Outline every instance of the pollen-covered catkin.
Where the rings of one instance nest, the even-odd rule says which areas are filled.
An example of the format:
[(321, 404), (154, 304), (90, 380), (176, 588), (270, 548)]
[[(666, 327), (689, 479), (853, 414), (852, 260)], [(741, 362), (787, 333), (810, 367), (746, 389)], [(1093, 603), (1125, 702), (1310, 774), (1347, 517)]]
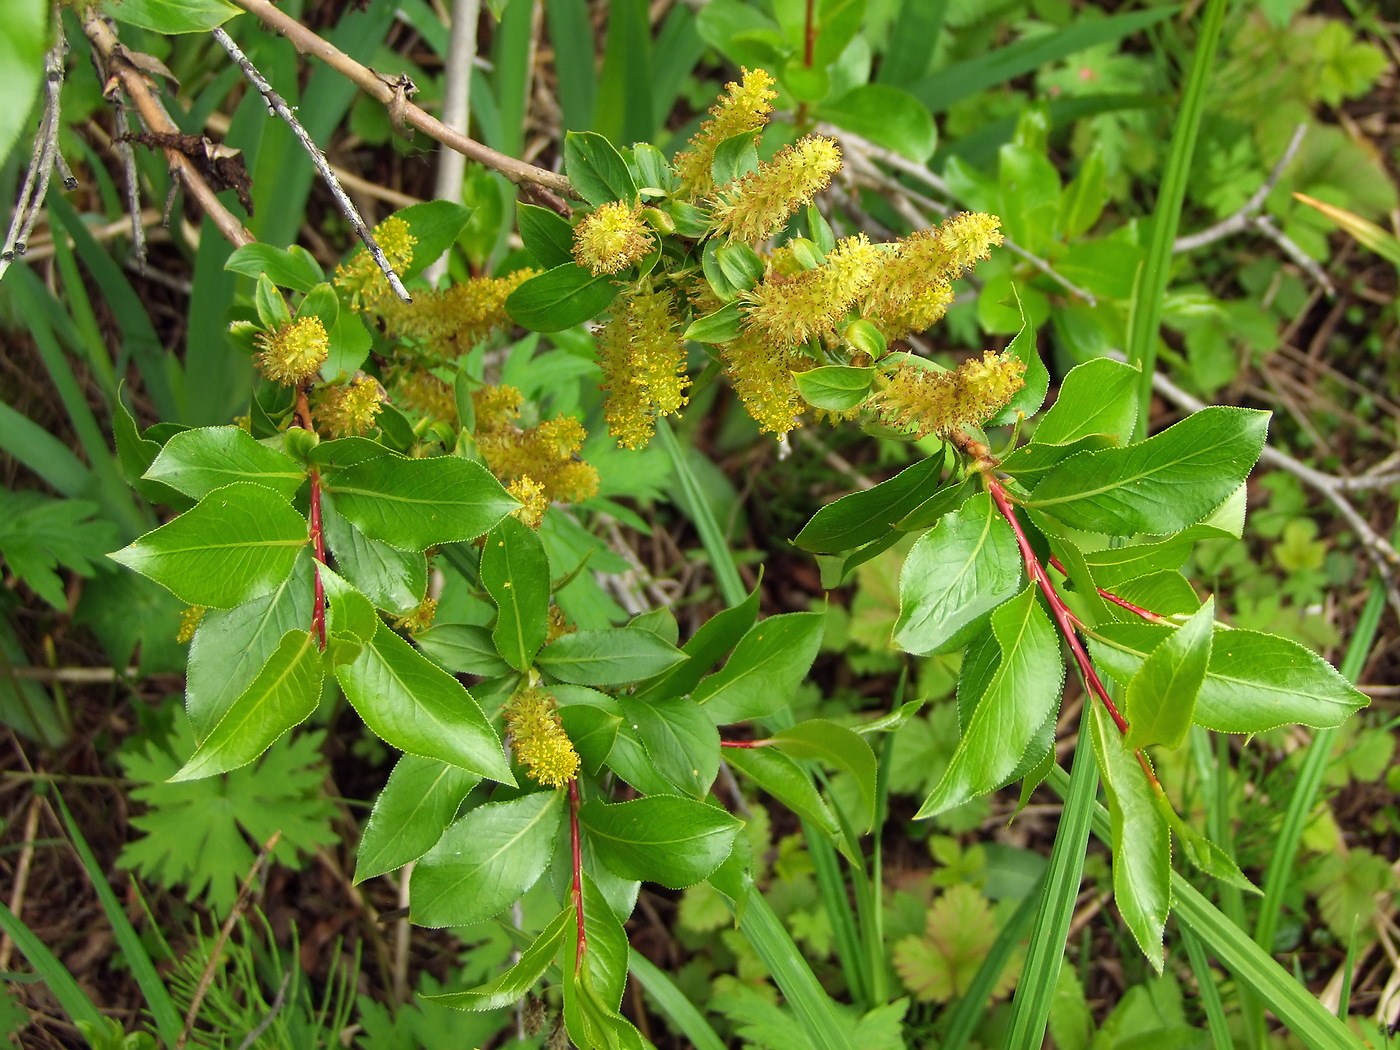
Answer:
[(329, 338), (322, 320), (313, 314), (296, 318), (272, 331), (259, 334), (255, 340), (260, 350), (255, 358), (256, 365), (267, 378), (286, 386), (295, 386), (306, 382), (315, 376), (329, 355)]
[(940, 371), (907, 363), (898, 364), (888, 379), (888, 383), (873, 399), (873, 404), (883, 422), (921, 437), (931, 434), (945, 436), (953, 430), (983, 422), (1008, 404), (1013, 396), (1024, 384), (1025, 363), (1015, 356), (987, 351), (981, 359), (970, 359), (953, 371)]
[(505, 709), (505, 718), (515, 755), (531, 777), (539, 783), (552, 788), (562, 787), (577, 774), (581, 761), (564, 728), (555, 698), (542, 689), (531, 687), (516, 693)]
[(721, 190), (712, 208), (717, 233), (729, 239), (752, 244), (765, 239), (780, 231), (798, 207), (810, 203), (841, 167), (841, 151), (833, 139), (815, 135), (806, 137), (779, 151), (773, 159)]
[(726, 139), (749, 132), (757, 133), (766, 123), (776, 95), (774, 79), (763, 69), (751, 71), (744, 69), (740, 81), (726, 84), (726, 94), (710, 109), (711, 119), (704, 122), (696, 136), (691, 139), (690, 148), (674, 157), (674, 166), (678, 177), (693, 199), (705, 196), (713, 191), (712, 165), (716, 149)]

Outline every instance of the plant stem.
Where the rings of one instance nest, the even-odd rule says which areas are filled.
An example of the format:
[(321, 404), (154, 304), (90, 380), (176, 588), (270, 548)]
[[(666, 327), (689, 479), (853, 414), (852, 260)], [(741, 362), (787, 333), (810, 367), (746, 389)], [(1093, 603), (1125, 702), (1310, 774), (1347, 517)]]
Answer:
[(570, 832), (572, 871), (572, 888), (575, 904), (577, 941), (575, 957), (575, 971), (581, 970), (587, 942), (583, 897), (581, 849), (579, 820), (580, 796), (577, 779), (571, 779), (568, 786), (570, 811)]

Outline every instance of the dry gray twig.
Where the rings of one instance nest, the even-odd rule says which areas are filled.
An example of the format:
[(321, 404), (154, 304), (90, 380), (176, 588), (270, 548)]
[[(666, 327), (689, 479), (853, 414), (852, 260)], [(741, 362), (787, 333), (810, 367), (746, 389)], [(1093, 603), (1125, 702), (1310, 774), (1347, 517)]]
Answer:
[(42, 111), (30, 164), (23, 182), (10, 227), (0, 251), (0, 277), (16, 257), (23, 255), (45, 198), (54, 167), (58, 163), (66, 185), (73, 176), (58, 154), (58, 140), (60, 129), (60, 100), (64, 63), (68, 48), (60, 26), (55, 43), (45, 55)]
[(1265, 202), (1300, 147), (1307, 130), (1307, 124), (1298, 124), (1284, 152), (1268, 176), (1255, 192), (1236, 212), (1217, 223), (1193, 234), (1178, 237), (1173, 244), (1173, 253), (1182, 253), (1195, 250), (1252, 227), (1254, 218), (1263, 209)]
[[(454, 0), (448, 50), (445, 60), (445, 80), (441, 119), (443, 124), (455, 131), (466, 134), (469, 126), (471, 73), (477, 49), (477, 26), (480, 10), (480, 0)], [(436, 199), (460, 204), (467, 157), (454, 149), (442, 148), (439, 153), (434, 195)], [(424, 277), (431, 287), (446, 272), (448, 253), (444, 253), (425, 268)]]
[(284, 98), (273, 88), (231, 38), (220, 26), (212, 30), (212, 35), (242, 70), (249, 81), (263, 96), (270, 110), (288, 124), (309, 156), (318, 173), (329, 188), (339, 207), (384, 275), (394, 293), (404, 302), (412, 302), (411, 297), (354, 205), (345, 192), (322, 151), (302, 125)]

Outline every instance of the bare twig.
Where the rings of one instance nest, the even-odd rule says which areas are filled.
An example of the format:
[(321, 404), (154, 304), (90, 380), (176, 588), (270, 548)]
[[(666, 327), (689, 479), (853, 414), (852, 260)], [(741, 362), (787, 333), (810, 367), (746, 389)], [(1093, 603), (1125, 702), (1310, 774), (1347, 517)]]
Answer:
[(286, 992), (293, 974), (293, 970), (289, 967), (284, 974), (268, 1013), (247, 1035), (239, 1045), (238, 1050), (248, 1050), (256, 1044), (258, 1040), (275, 1019), (285, 1005), (286, 999)]
[[(154, 133), (178, 135), (179, 130), (152, 91), (142, 70), (131, 60), (108, 23), (94, 11), (83, 18), (83, 30), (97, 50), (107, 75), (119, 82), (147, 128)], [(255, 238), (220, 200), (190, 159), (172, 145), (164, 148), (172, 172), (184, 185), (187, 191), (227, 240), (237, 247), (253, 243)]]
[(1268, 215), (1257, 215), (1250, 220), (1252, 227), (1262, 235), (1276, 244), (1291, 260), (1308, 274), (1316, 284), (1322, 288), (1329, 298), (1336, 299), (1336, 287), (1320, 264), (1305, 253), (1300, 246), (1280, 230)]
[(567, 214), (570, 208), (559, 196), (580, 199), (564, 175), (531, 165), (492, 149), (451, 128), (409, 100), (404, 78), (383, 75), (361, 64), (276, 7), (268, 0), (232, 0), (235, 4), (287, 38), (301, 53), (314, 55), (348, 78), (368, 94), (390, 108), (392, 116), (421, 131), (440, 143), (501, 174), (517, 185), (537, 187), (547, 193), (536, 195), (555, 210)]
[[(1386, 588), (1389, 604), (1400, 617), (1400, 590), (1396, 584), (1396, 571), (1400, 564), (1400, 556), (1387, 540), (1373, 529), (1344, 495), (1346, 491), (1358, 487), (1347, 483), (1362, 479), (1344, 479), (1317, 470), (1266, 444), (1260, 457), (1262, 462), (1292, 474), (1305, 484), (1319, 492), (1331, 502), (1355, 533), (1374, 564)], [(1205, 403), (1178, 387), (1159, 371), (1153, 377), (1153, 389), (1168, 401), (1190, 412), (1196, 412), (1206, 407)]]
[[(445, 76), (442, 121), (449, 128), (465, 134), (469, 128), (471, 74), (477, 49), (477, 24), (480, 12), (480, 0), (454, 0), (448, 52), (445, 58)], [(440, 151), (434, 193), (436, 199), (461, 203), (466, 156), (455, 150), (444, 149)], [(423, 276), (430, 286), (435, 286), (439, 278), (446, 273), (448, 253), (444, 253), (426, 268)]]
[(263, 96), (270, 110), (288, 124), (304, 148), (341, 210), (384, 275), (394, 293), (404, 302), (412, 302), (411, 297), (329, 165), (323, 152), (305, 129), (283, 97), (273, 88), (222, 27), (212, 29), (212, 35), (242, 70), (249, 81)]
[[(817, 130), (840, 140), (847, 161), (857, 175), (870, 179), (881, 189), (903, 196), (923, 207), (945, 217), (954, 210), (947, 205), (919, 193), (887, 175), (871, 162), (876, 160), (921, 182), (950, 199), (956, 199), (949, 185), (925, 165), (911, 161), (894, 152), (878, 146), (858, 136), (831, 125), (819, 124)], [(1075, 284), (1056, 271), (1051, 263), (1033, 254), (1008, 237), (1003, 240), (1003, 248), (1028, 262), (1073, 295), (1079, 297), (1092, 306), (1096, 306), (1096, 297), (1089, 291)], [(901, 210), (907, 220), (912, 217)], [(926, 218), (918, 224), (928, 225)]]
[(129, 138), (131, 132), (126, 104), (118, 97), (113, 99), (116, 127), (118, 134), (114, 144), (123, 170), (128, 209), (133, 240), (133, 257), (136, 261), (139, 273), (145, 274), (147, 255), (145, 227), (141, 220), (140, 189), (134, 151)]
[(68, 48), (60, 26), (56, 42), (46, 54), (44, 62), (43, 101), (42, 112), (30, 164), (23, 182), (10, 227), (0, 251), (0, 278), (17, 256), (24, 254), (40, 209), (46, 197), (49, 183), (58, 155), (58, 139), (61, 125), (59, 111), (64, 62)]
[(1268, 176), (1255, 192), (1236, 212), (1217, 223), (1193, 234), (1178, 237), (1173, 244), (1173, 254), (1192, 251), (1251, 228), (1253, 218), (1263, 209), (1265, 202), (1299, 149), (1307, 130), (1307, 124), (1298, 124), (1284, 152)]
[[(9, 908), (12, 914), (18, 918), (22, 914), (34, 852), (38, 821), (42, 810), (42, 795), (35, 794), (31, 796), (25, 821), (21, 848), (15, 870)], [(0, 940), (0, 970), (8, 970), (15, 943), (7, 933)]]

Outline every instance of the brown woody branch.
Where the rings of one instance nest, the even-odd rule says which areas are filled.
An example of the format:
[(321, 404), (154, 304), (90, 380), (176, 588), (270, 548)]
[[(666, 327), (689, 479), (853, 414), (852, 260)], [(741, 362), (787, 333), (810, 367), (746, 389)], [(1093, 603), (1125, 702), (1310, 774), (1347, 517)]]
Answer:
[(268, 0), (231, 0), (237, 5), (289, 40), (299, 52), (319, 58), (390, 109), (391, 117), (421, 131), (438, 142), (503, 175), (514, 184), (548, 192), (538, 195), (554, 210), (567, 214), (568, 206), (560, 197), (581, 199), (565, 176), (500, 153), (450, 127), (409, 100), (407, 78), (385, 76), (358, 62), (276, 7)]

